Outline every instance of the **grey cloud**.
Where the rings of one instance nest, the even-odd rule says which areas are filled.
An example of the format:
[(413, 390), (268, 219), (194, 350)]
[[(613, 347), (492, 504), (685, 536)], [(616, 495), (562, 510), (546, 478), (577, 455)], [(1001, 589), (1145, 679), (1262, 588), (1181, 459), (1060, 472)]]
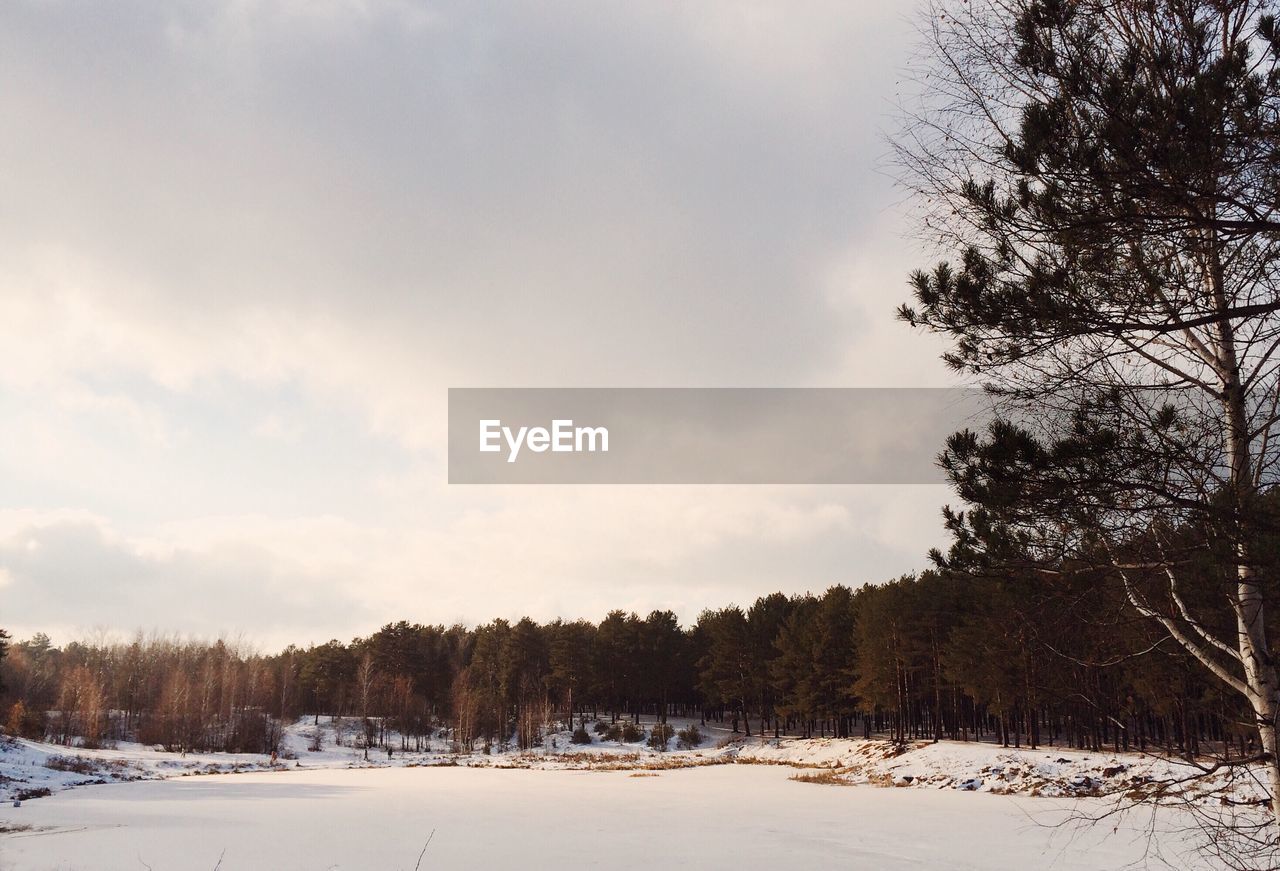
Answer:
[[(750, 22), (735, 6), (654, 7), (649, 4), (321, 4), (324, 15), (297, 4), (113, 3), (15, 3), (0, 14), (0, 70), (9, 82), (0, 109), (22, 121), (0, 147), (0, 160), (22, 168), (9, 191), (3, 250), (20, 260), (30, 246), (53, 240), (120, 272), (126, 287), (113, 289), (121, 305), (167, 309), (175, 325), (253, 305), (289, 315), (325, 310), (448, 359), (480, 383), (788, 383), (821, 379), (859, 332), (859, 323), (829, 306), (819, 271), (883, 217), (887, 184), (871, 170), (880, 147), (875, 136), (904, 31), (899, 11), (817, 6), (787, 13), (822, 39), (761, 39), (751, 52), (731, 50)], [(898, 291), (885, 288), (869, 308), (889, 311)]]
[[(11, 0), (0, 6), (0, 112), (10, 121), (0, 142), (5, 187), (0, 219), (0, 339), (12, 356), (0, 374), (0, 408), (19, 410), (1, 469), (13, 507), (91, 510), (127, 541), (91, 524), (42, 526), (37, 550), (3, 544), (5, 621), (219, 631), (243, 628), (301, 639), (368, 630), (381, 619), (489, 618), (490, 603), (549, 603), (589, 616), (617, 603), (643, 610), (658, 600), (683, 612), (777, 588), (817, 587), (909, 568), (933, 541), (900, 540), (924, 509), (909, 511), (893, 529), (860, 512), (853, 535), (804, 512), (806, 488), (752, 495), (814, 534), (760, 544), (729, 533), (707, 547), (680, 515), (724, 512), (704, 494), (620, 492), (605, 529), (597, 503), (545, 492), (536, 500), (443, 487), (445, 386), (840, 386), (849, 373), (936, 372), (933, 346), (884, 329), (914, 261), (902, 257), (888, 182), (875, 172), (881, 121), (910, 30), (899, 5), (852, 2), (412, 2), (408, 0)], [(140, 551), (131, 540), (162, 539), (166, 522), (218, 529), (217, 515), (242, 518), (214, 547), (199, 533), (164, 554)], [(308, 521), (330, 515), (356, 530), (347, 551), (329, 551)], [(300, 529), (289, 551), (262, 534), (254, 514)], [(165, 444), (153, 445), (107, 421), (127, 409)], [(266, 438), (263, 419), (287, 412), (298, 444)], [(556, 528), (533, 535), (527, 530), (550, 513)]]
[(65, 626), (82, 628), (147, 629), (212, 636), (251, 632), (256, 636), (309, 638), (326, 628), (372, 623), (369, 608), (346, 592), (340, 578), (319, 576), (250, 546), (225, 545), (202, 551), (177, 550), (162, 554), (146, 554), (135, 546), (108, 536), (101, 527), (90, 521), (68, 520), (16, 531), (0, 547), (0, 565), (7, 582), (3, 588), (6, 618), (34, 628)]

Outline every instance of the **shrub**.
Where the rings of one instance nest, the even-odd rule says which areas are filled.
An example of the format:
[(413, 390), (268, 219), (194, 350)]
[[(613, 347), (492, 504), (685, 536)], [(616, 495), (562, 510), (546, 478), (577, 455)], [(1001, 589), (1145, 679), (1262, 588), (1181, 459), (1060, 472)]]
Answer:
[(703, 737), (696, 725), (691, 725), (686, 728), (680, 730), (677, 734), (679, 745), (682, 749), (690, 750), (695, 749), (701, 744)]
[(621, 733), (621, 740), (626, 743), (632, 743), (644, 740), (645, 736), (645, 732), (633, 723), (627, 722), (622, 726)]
[(579, 725), (573, 732), (571, 738), (571, 743), (579, 745), (587, 744), (591, 744), (593, 739), (586, 729)]
[(53, 755), (48, 757), (44, 763), (44, 767), (54, 770), (69, 772), (84, 775), (96, 774), (98, 769), (94, 761), (83, 757), (60, 755)]
[(603, 722), (598, 720), (595, 723), (593, 728), (596, 734), (603, 735), (610, 727)]
[(606, 726), (600, 733), (601, 740), (614, 741), (622, 741), (622, 727), (617, 724), (611, 724)]
[(657, 723), (652, 729), (648, 741), (649, 746), (658, 751), (666, 751), (668, 743), (674, 734), (674, 729), (669, 724), (663, 723)]

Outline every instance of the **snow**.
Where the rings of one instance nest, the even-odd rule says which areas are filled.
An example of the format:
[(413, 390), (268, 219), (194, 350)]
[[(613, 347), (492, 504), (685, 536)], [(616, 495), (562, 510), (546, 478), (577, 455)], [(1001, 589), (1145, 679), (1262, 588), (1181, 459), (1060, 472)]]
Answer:
[(944, 788), (1030, 796), (1063, 797), (1143, 793), (1150, 796), (1163, 789), (1170, 799), (1195, 801), (1206, 808), (1218, 804), (1225, 793), (1237, 800), (1257, 799), (1262, 793), (1260, 777), (1246, 770), (1222, 771), (1208, 777), (1186, 762), (1152, 754), (1099, 752), (1047, 747), (1034, 750), (1007, 748), (980, 742), (916, 742), (903, 749), (883, 740), (816, 739), (744, 740), (735, 752), (736, 761), (832, 768), (854, 783), (917, 788)]
[[(980, 743), (920, 743), (901, 748), (882, 740), (742, 738), (714, 725), (701, 727), (705, 739), (694, 750), (658, 752), (642, 742), (572, 745), (567, 731), (550, 734), (540, 747), (459, 754), (439, 735), (420, 752), (361, 751), (348, 733), (338, 745), (332, 722), (303, 719), (287, 728), (277, 765), (261, 754), (177, 754), (131, 743), (96, 751), (21, 741), (0, 741), (0, 815), (0, 869), (213, 868), (225, 848), (223, 868), (412, 868), (430, 830), (437, 830), (421, 868), (484, 866), (564, 867), (584, 864), (755, 868), (777, 861), (860, 867), (1001, 867), (1112, 868), (1143, 859), (1148, 827), (1156, 823), (1155, 848), (1179, 858), (1186, 850), (1185, 831), (1194, 825), (1185, 808), (1147, 808), (1093, 827), (1073, 820), (1111, 811), (1136, 794), (1189, 774), (1189, 765), (1150, 756), (1046, 749), (1021, 750)], [(1178, 793), (1205, 808), (1218, 805), (1217, 789), (1247, 798), (1255, 787), (1216, 779)], [(50, 792), (14, 807), (12, 797)], [(317, 728), (321, 731), (321, 750), (308, 751)]]
[[(421, 751), (400, 751), (395, 738), (393, 755), (372, 747), (367, 755), (354, 743), (354, 721), (341, 724), (304, 718), (287, 727), (275, 766), (262, 754), (204, 753), (178, 754), (124, 741), (111, 749), (91, 750), (0, 738), (0, 801), (83, 786), (141, 780), (287, 769), (445, 766), (553, 769), (665, 769), (743, 763), (831, 769), (841, 780), (857, 784), (1060, 797), (1153, 793), (1164, 785), (1185, 780), (1198, 772), (1187, 763), (1146, 754), (1093, 753), (1059, 748), (1017, 749), (976, 742), (917, 742), (903, 748), (880, 739), (789, 738), (741, 737), (713, 725), (700, 727), (704, 740), (695, 749), (657, 751), (644, 742), (603, 741), (593, 733), (593, 744), (573, 745), (568, 731), (552, 732), (538, 747), (522, 750), (494, 746), (491, 752), (458, 753), (446, 737), (433, 737)], [(1260, 796), (1260, 785), (1245, 772), (1224, 772), (1177, 787), (1176, 797), (1212, 806), (1226, 793), (1238, 801)], [(310, 751), (317, 729), (321, 734), (320, 750)], [(338, 727), (344, 731), (341, 744), (334, 739)], [(672, 720), (678, 730), (690, 723)]]
[[(1142, 816), (1114, 827), (1058, 826), (1084, 802), (1093, 810), (1099, 799), (1061, 802), (937, 791), (828, 788), (789, 781), (787, 767), (726, 765), (657, 772), (641, 778), (622, 771), (512, 770), (441, 767), (297, 770), (113, 785), (76, 790), (0, 812), (0, 824), (32, 826), (0, 840), (0, 866), (11, 869), (213, 869), (263, 868), (278, 869), (411, 869), (430, 836), (421, 868), (695, 867), (705, 869), (785, 867), (1008, 869), (1117, 869), (1142, 859), (1148, 847)], [(1157, 843), (1175, 859), (1181, 848), (1176, 834), (1166, 830)]]

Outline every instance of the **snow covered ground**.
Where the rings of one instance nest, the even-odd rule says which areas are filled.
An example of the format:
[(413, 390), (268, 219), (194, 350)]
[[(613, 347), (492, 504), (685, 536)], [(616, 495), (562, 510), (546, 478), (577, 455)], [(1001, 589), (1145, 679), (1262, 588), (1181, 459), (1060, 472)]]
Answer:
[[(1145, 809), (1092, 826), (1083, 822), (1188, 774), (1188, 766), (1146, 756), (1043, 749), (1015, 750), (977, 743), (922, 743), (905, 750), (879, 740), (737, 738), (712, 725), (696, 749), (659, 752), (641, 742), (571, 745), (567, 732), (554, 734), (535, 750), (456, 754), (441, 737), (422, 753), (362, 752), (347, 736), (337, 745), (332, 724), (321, 720), (321, 750), (309, 751), (317, 726), (305, 719), (288, 728), (277, 765), (261, 754), (176, 754), (136, 745), (89, 751), (23, 741), (0, 744), (0, 869), (213, 868), (225, 849), (223, 868), (413, 868), (431, 829), (437, 830), (419, 868), (697, 865), (749, 869), (780, 861), (830, 867), (1059, 868), (1118, 868), (1143, 859), (1152, 848), (1180, 867), (1189, 866), (1186, 832), (1194, 822), (1181, 808)], [(1247, 797), (1250, 784), (1217, 782), (1196, 786), (1192, 797), (1203, 807), (1218, 806), (1216, 789)]]
[[(839, 783), (1061, 797), (1150, 794), (1198, 773), (1187, 764), (1150, 755), (1089, 752), (1050, 747), (1022, 750), (975, 742), (918, 742), (904, 749), (883, 740), (742, 737), (714, 724), (700, 726), (702, 741), (692, 749), (680, 749), (674, 736), (665, 751), (657, 751), (642, 740), (628, 743), (604, 740), (594, 733), (591, 745), (572, 745), (568, 731), (550, 734), (540, 747), (527, 750), (493, 748), (493, 752), (457, 753), (445, 737), (432, 738), (422, 752), (401, 751), (393, 739), (394, 753), (356, 747), (352, 719), (343, 724), (304, 718), (287, 727), (275, 766), (262, 754), (203, 753), (177, 754), (142, 745), (122, 743), (112, 749), (95, 750), (0, 739), (0, 802), (87, 785), (188, 776), (306, 768), (449, 766), (554, 769), (667, 769), (739, 763), (830, 769)], [(1236, 800), (1258, 796), (1257, 784), (1245, 776), (1222, 773), (1175, 788), (1179, 800), (1192, 797), (1209, 806), (1227, 792)], [(697, 724), (672, 720), (675, 729)], [(317, 751), (313, 739), (318, 730), (321, 738)]]
[[(1040, 800), (936, 791), (826, 788), (790, 781), (788, 768), (728, 765), (657, 772), (593, 771), (468, 770), (456, 767), (298, 770), (103, 786), (76, 790), (0, 812), (1, 824), (31, 826), (0, 840), (0, 867), (11, 869), (131, 869), (245, 869), (662, 868), (743, 869), (789, 867), (821, 868), (1076, 869), (1123, 868), (1148, 856), (1147, 815), (1106, 827), (1059, 826), (1084, 804), (1093, 811), (1101, 799)], [(1165, 830), (1155, 842), (1178, 867), (1183, 867), (1179, 835)]]
[(1187, 763), (1150, 754), (1101, 752), (1045, 747), (1034, 750), (1007, 748), (980, 742), (918, 742), (905, 749), (880, 740), (811, 739), (806, 741), (763, 742), (746, 740), (736, 752), (736, 761), (829, 768), (844, 782), (922, 789), (942, 789), (1052, 797), (1112, 796), (1158, 798), (1173, 805), (1191, 801), (1202, 807), (1219, 806), (1224, 795), (1241, 802), (1263, 796), (1261, 774), (1241, 769), (1219, 771), (1209, 775)]

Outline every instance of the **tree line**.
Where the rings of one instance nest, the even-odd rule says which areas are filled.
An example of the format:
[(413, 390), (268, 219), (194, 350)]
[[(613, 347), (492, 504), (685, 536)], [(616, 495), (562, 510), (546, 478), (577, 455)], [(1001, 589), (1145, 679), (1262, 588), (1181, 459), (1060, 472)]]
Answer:
[[(127, 739), (178, 751), (270, 752), (278, 748), (283, 726), (301, 716), (347, 718), (365, 748), (424, 749), (429, 738), (443, 736), (459, 751), (538, 745), (550, 731), (601, 719), (611, 722), (692, 718), (744, 737), (886, 737), (896, 740), (987, 740), (1009, 745), (1160, 750), (1174, 754), (1243, 752), (1257, 740), (1242, 705), (1127, 600), (1120, 582), (1101, 583), (1088, 572), (1027, 573), (1011, 568), (979, 573), (943, 568), (855, 589), (837, 584), (820, 595), (764, 595), (749, 605), (705, 610), (690, 627), (661, 609), (644, 616), (617, 610), (598, 621), (496, 620), (473, 628), (396, 621), (366, 637), (262, 654), (220, 640), (212, 643), (140, 635), (130, 640), (76, 641), (57, 648), (44, 634), (10, 644), (0, 666), (7, 733), (91, 747)], [(1207, 575), (1203, 589), (1186, 591), (1192, 599), (1213, 589)]]

